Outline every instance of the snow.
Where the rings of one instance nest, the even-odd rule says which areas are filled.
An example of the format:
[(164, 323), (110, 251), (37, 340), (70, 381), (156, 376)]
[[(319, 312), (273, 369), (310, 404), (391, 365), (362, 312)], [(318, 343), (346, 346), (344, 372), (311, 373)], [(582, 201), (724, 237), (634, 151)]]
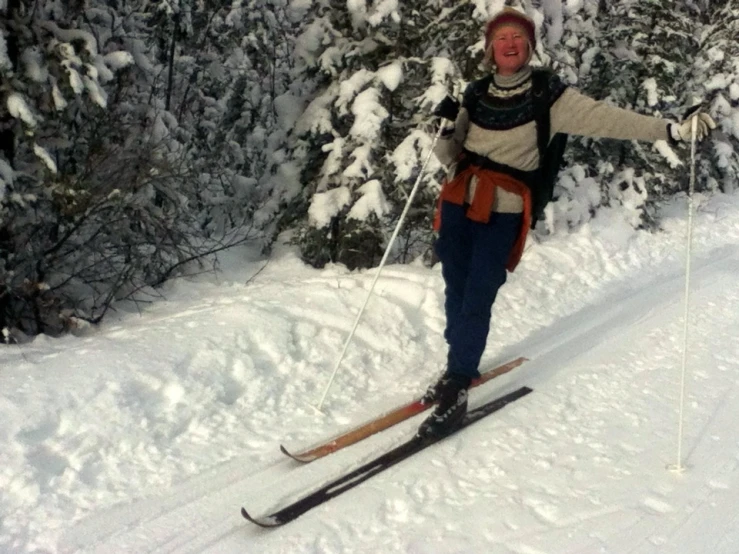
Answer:
[(368, 88), (357, 95), (352, 105), (352, 113), (354, 116), (354, 121), (348, 135), (360, 140), (372, 141), (378, 138), (383, 122), (389, 117), (389, 112), (385, 109), (380, 101), (380, 94), (378, 90), (374, 88)]
[(155, 67), (147, 57), (147, 48), (145, 43), (141, 40), (135, 38), (130, 40), (129, 48), (134, 58), (137, 67), (146, 72), (151, 73), (155, 71)]
[(279, 127), (286, 132), (292, 130), (304, 111), (304, 105), (300, 98), (288, 93), (275, 97), (274, 108), (278, 118)]
[(10, 93), (7, 98), (6, 105), (11, 116), (21, 120), (30, 127), (35, 127), (37, 122), (24, 98), (19, 93)]
[(330, 224), (332, 218), (336, 216), (348, 203), (351, 197), (351, 193), (347, 187), (344, 186), (323, 192), (318, 192), (313, 196), (308, 213), (311, 225), (317, 228), (322, 228)]
[(584, 0), (566, 0), (565, 5), (566, 12), (571, 15), (578, 13), (582, 9)]
[(563, 188), (566, 192), (559, 201), (548, 206), (553, 213), (557, 212), (557, 216), (553, 216), (549, 226), (553, 225), (553, 221), (563, 221), (569, 226), (576, 226), (589, 220), (594, 210), (601, 202), (602, 193), (600, 184), (593, 177), (588, 177), (586, 168), (578, 163), (561, 171), (558, 177), (557, 186)]
[[(24, 69), (25, 76), (32, 81), (36, 83), (44, 83), (48, 78), (48, 70), (44, 67), (44, 63), (38, 48), (28, 48), (21, 54), (21, 59)], [(11, 69), (12, 65), (8, 64), (8, 69)], [(2, 52), (0, 52), (0, 59), (2, 59)], [(0, 62), (0, 67), (3, 65)]]
[(733, 76), (719, 73), (720, 74), (712, 75), (703, 85), (707, 91), (711, 91), (718, 90), (728, 89), (732, 82)]
[(313, 0), (290, 0), (289, 4), (290, 8), (291, 18), (297, 21), (304, 18), (308, 12), (311, 7)]
[(561, 40), (564, 32), (564, 27), (563, 8), (561, 0), (545, 0), (542, 4), (544, 14), (548, 21), (547, 32), (547, 37), (549, 46), (552, 47), (556, 46)]
[(712, 62), (719, 62), (725, 59), (725, 55), (724, 51), (716, 47), (711, 47), (706, 53), (707, 58)]
[[(4, 70), (8, 70), (12, 69), (12, 63), (8, 56), (7, 47), (7, 43), (5, 37), (5, 33), (4, 29), (0, 31), (0, 69)], [(0, 7), (2, 4), (0, 1)]]
[(330, 24), (325, 18), (318, 18), (306, 24), (301, 35), (296, 39), (295, 48), (295, 57), (302, 60), (308, 64), (314, 64), (316, 60), (316, 54), (325, 40), (330, 28)]
[(376, 180), (370, 180), (356, 190), (362, 196), (354, 203), (347, 217), (364, 221), (373, 213), (378, 219), (382, 219), (389, 210), (390, 207), (382, 190), (382, 185), (380, 181)]
[(34, 144), (33, 149), (35, 155), (42, 161), (49, 171), (55, 174), (57, 173), (57, 166), (55, 162), (49, 153), (46, 149), (37, 144)]
[(728, 132), (732, 133), (735, 137), (739, 139), (739, 109), (735, 110), (732, 110), (732, 114), (730, 118), (725, 118), (723, 127), (727, 129)]
[[(423, 153), (428, 153), (434, 139), (421, 130), (415, 130), (410, 133), (392, 153), (390, 157), (395, 168), (396, 181), (399, 183), (406, 182), (412, 179), (414, 174), (423, 163), (428, 156)], [(426, 169), (426, 174), (433, 175), (443, 167), (435, 156), (431, 156), (428, 160), (428, 165)]]
[[(84, 84), (90, 96), (94, 102), (103, 108), (107, 107), (107, 94), (99, 85), (96, 78), (85, 76), (83, 79)], [(87, 68), (91, 74), (94, 68), (93, 66), (88, 65)]]
[(69, 60), (64, 60), (60, 63), (63, 66), (67, 73), (69, 81), (69, 85), (76, 94), (81, 94), (84, 89), (84, 83), (79, 73), (73, 66), (74, 64)]
[[(326, 553), (330, 552), (551, 554), (604, 553), (735, 554), (739, 540), (737, 488), (739, 484), (739, 341), (735, 340), (739, 317), (739, 194), (695, 198), (685, 413), (681, 461), (677, 458), (686, 226), (686, 198), (678, 198), (663, 209), (661, 232), (647, 233), (617, 223), (618, 213), (608, 210), (573, 232), (561, 230), (529, 242), (522, 262), (498, 296), (483, 370), (523, 354), (531, 361), (471, 393), (473, 406), (526, 384), (534, 393), (277, 530), (263, 531), (241, 520), (241, 504), (257, 516), (294, 499), (411, 436), (421, 417), (311, 464), (299, 467), (279, 453), (280, 441), (291, 447), (309, 444), (416, 396), (439, 373), (445, 357), (441, 268), (417, 264), (385, 267), (321, 414), (314, 410), (376, 271), (350, 272), (338, 265), (316, 270), (304, 266), (289, 243), (281, 240), (269, 261), (246, 249), (223, 259), (219, 275), (177, 281), (160, 291), (162, 298), (137, 311), (124, 305), (100, 327), (57, 339), (41, 336), (31, 343), (0, 349), (0, 551), (11, 553)], [(677, 474), (666, 467), (679, 461), (686, 471)]]
[(348, 113), (350, 104), (367, 84), (372, 81), (374, 77), (374, 73), (365, 69), (361, 69), (353, 74), (349, 79), (343, 80), (339, 83), (339, 91), (335, 103), (342, 115)]
[(337, 137), (332, 142), (327, 144), (322, 147), (322, 151), (326, 153), (326, 158), (323, 165), (323, 174), (324, 176), (318, 188), (318, 192), (323, 192), (328, 186), (329, 177), (338, 172), (341, 168), (342, 156), (346, 141), (342, 137)]
[(632, 169), (627, 169), (616, 174), (612, 180), (607, 186), (613, 207), (622, 207), (619, 211), (619, 217), (624, 219), (628, 217), (629, 226), (638, 227), (642, 219), (642, 214), (648, 195), (644, 178), (635, 176), (635, 171)]
[(671, 148), (667, 141), (663, 140), (655, 141), (653, 146), (655, 150), (659, 152), (669, 164), (672, 167), (678, 167), (684, 164), (679, 155)]
[(52, 97), (54, 105), (54, 108), (58, 111), (64, 110), (68, 104), (56, 83), (54, 83), (52, 87)]
[(368, 23), (373, 26), (378, 26), (387, 18), (392, 19), (396, 24), (400, 22), (401, 18), (398, 12), (399, 7), (398, 4), (398, 0), (380, 0), (379, 2), (375, 2), (373, 7), (374, 9), (373, 13), (367, 18)]
[(103, 59), (105, 64), (114, 71), (122, 69), (134, 63), (134, 57), (130, 52), (124, 51), (114, 51), (105, 55)]
[(367, 17), (367, 9), (366, 0), (346, 0), (347, 8), (352, 18), (352, 24), (355, 29), (363, 26)]
[(90, 55), (94, 57), (98, 54), (97, 47), (97, 42), (93, 34), (89, 32), (77, 29), (63, 29), (59, 27), (53, 22), (48, 20), (40, 22), (40, 26), (55, 36), (62, 44), (59, 45), (60, 49), (67, 49), (71, 50), (63, 55), (70, 57), (74, 56), (74, 50), (70, 43), (78, 40), (85, 44), (85, 48)]
[(10, 164), (1, 158), (0, 159), (0, 178), (8, 184), (12, 184), (14, 179), (14, 173), (13, 169)]
[(647, 106), (653, 107), (657, 105), (659, 101), (659, 88), (656, 79), (652, 78), (647, 78), (649, 79), (645, 79), (642, 85), (647, 93)]
[(353, 162), (341, 173), (345, 177), (362, 179), (372, 174), (372, 167), (370, 161), (372, 146), (371, 144), (365, 144), (354, 149), (351, 155)]
[(367, 23), (372, 26), (379, 26), (386, 18), (390, 18), (397, 24), (400, 20), (400, 16), (398, 12), (398, 0), (380, 0), (376, 2), (372, 2), (371, 11), (368, 8), (366, 0), (347, 0), (346, 5), (352, 20), (352, 24), (355, 29), (363, 28)]
[(398, 87), (402, 80), (403, 76), (403, 67), (401, 62), (394, 62), (377, 70), (376, 75), (377, 77), (389, 91), (393, 91)]
[(506, 4), (505, 0), (472, 0), (476, 10), (473, 12), (473, 16), (482, 20), (486, 20), (503, 9)]

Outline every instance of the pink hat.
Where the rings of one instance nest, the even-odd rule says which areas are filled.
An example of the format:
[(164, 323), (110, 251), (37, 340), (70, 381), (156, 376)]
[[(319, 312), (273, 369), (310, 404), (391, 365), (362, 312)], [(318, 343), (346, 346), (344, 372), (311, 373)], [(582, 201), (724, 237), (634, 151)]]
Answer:
[(502, 25), (515, 25), (521, 28), (526, 34), (531, 46), (532, 51), (536, 48), (536, 43), (535, 24), (533, 20), (521, 12), (510, 7), (506, 7), (495, 15), (486, 25), (485, 34), (485, 52), (488, 52), (492, 42), (492, 37), (495, 30)]

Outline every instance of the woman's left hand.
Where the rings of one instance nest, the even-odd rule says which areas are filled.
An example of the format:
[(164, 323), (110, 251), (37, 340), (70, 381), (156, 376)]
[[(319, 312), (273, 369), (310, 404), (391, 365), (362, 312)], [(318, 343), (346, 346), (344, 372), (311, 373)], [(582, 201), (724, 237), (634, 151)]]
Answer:
[(698, 141), (702, 140), (710, 134), (711, 130), (716, 128), (716, 124), (709, 114), (702, 112), (698, 109), (692, 113), (681, 123), (670, 123), (669, 127), (669, 131), (672, 138), (677, 141), (690, 142), (692, 139), (692, 122), (693, 118), (697, 118), (696, 138)]

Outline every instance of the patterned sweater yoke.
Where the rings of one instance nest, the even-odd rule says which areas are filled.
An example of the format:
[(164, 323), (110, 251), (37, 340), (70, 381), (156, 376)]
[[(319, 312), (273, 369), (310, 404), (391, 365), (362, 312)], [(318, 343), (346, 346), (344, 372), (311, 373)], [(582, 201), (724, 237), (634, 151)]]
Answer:
[[(471, 84), (466, 91), (462, 105), (468, 110), (470, 122), (484, 130), (493, 131), (506, 131), (535, 121), (532, 80), (532, 69), (527, 69), (509, 77), (494, 75), (489, 76)], [(567, 87), (556, 75), (547, 71), (548, 92), (550, 109), (564, 92)]]

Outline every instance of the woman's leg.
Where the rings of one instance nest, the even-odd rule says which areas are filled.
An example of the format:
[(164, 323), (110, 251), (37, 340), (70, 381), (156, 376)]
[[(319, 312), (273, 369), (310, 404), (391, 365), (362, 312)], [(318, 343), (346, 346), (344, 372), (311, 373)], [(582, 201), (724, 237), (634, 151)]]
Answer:
[[(449, 344), (448, 371), (474, 378), (479, 376), (479, 363), (485, 348), (490, 327), (491, 310), (498, 291), (505, 282), (507, 277), (505, 268), (511, 251), (519, 232), (522, 219), (521, 214), (503, 214), (493, 213), (488, 224), (471, 222), (473, 238), (465, 248), (469, 251), (465, 268), (466, 279), (460, 297), (455, 296), (455, 306), (454, 323), (447, 338)], [(456, 298), (461, 298), (461, 305), (456, 305)]]
[(455, 333), (455, 329), (458, 325), (463, 304), (472, 248), (471, 222), (467, 219), (465, 207), (445, 202), (442, 206), (441, 214), (442, 220), (438, 238), (435, 244), (435, 251), (442, 264), (442, 273), (445, 283), (445, 304), (446, 326), (444, 335), (448, 344)]

